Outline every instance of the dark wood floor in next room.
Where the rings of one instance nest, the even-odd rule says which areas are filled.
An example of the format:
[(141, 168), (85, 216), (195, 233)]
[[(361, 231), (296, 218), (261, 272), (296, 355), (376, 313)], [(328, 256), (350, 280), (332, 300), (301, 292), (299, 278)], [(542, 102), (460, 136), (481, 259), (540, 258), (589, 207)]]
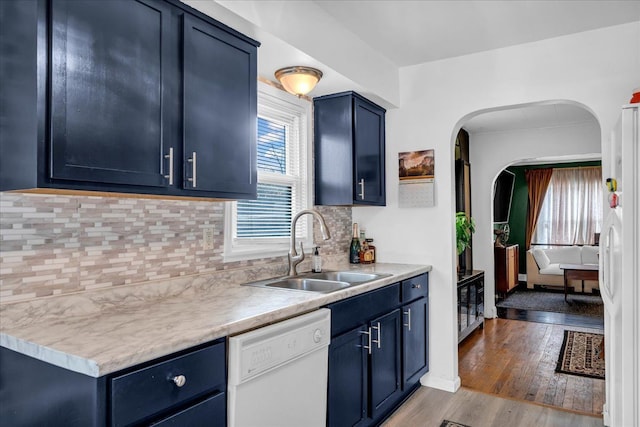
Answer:
[(556, 373), (555, 369), (563, 339), (565, 329), (589, 332), (602, 333), (601, 329), (502, 319), (486, 319), (484, 330), (477, 330), (459, 345), (459, 374), (463, 387), (507, 398), (520, 400), (542, 405), (555, 407), (581, 414), (600, 417), (605, 396), (605, 380), (560, 373)]

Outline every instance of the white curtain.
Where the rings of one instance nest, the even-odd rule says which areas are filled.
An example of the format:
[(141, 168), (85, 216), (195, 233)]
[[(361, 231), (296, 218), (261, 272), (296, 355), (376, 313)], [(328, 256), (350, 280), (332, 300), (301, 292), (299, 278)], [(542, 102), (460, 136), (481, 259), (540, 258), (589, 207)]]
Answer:
[(594, 233), (599, 233), (603, 218), (602, 191), (601, 183), (602, 179), (601, 167), (564, 168), (554, 169), (544, 201), (532, 242), (539, 244), (594, 244)]

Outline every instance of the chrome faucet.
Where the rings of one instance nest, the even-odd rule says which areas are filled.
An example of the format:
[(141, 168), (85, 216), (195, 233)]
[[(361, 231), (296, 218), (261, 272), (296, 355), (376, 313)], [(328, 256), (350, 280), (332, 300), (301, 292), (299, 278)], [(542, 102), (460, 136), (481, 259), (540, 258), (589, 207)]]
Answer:
[(302, 215), (309, 214), (315, 217), (318, 221), (323, 240), (327, 240), (331, 238), (330, 233), (324, 219), (320, 213), (311, 209), (306, 209), (297, 213), (292, 220), (290, 234), (291, 235), (290, 242), (290, 248), (288, 256), (288, 260), (289, 268), (288, 275), (293, 276), (297, 275), (297, 265), (304, 260), (305, 256), (302, 242), (300, 242), (300, 255), (296, 251), (295, 230), (297, 221)]

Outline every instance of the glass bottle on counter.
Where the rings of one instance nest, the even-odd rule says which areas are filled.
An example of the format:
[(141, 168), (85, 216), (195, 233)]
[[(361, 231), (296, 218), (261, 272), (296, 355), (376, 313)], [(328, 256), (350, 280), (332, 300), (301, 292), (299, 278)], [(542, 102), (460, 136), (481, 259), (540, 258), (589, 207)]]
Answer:
[(354, 222), (353, 227), (352, 241), (350, 245), (349, 254), (349, 262), (352, 264), (359, 264), (360, 260), (360, 248), (361, 250), (358, 232), (358, 224)]
[(371, 262), (367, 262), (367, 253), (369, 250), (367, 241), (361, 233), (361, 240), (362, 242), (360, 252), (360, 263), (362, 264), (366, 264)]
[(367, 246), (368, 250), (368, 254), (365, 254), (365, 262), (368, 263), (375, 263), (375, 256), (376, 258), (375, 251), (375, 247), (373, 244), (373, 239), (371, 238), (367, 238), (366, 241)]

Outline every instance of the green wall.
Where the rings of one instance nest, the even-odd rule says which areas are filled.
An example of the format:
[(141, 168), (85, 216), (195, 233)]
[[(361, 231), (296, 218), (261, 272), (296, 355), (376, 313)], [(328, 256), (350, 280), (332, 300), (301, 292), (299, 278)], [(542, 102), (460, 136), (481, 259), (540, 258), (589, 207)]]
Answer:
[(528, 191), (524, 172), (528, 169), (553, 168), (582, 167), (580, 166), (601, 166), (601, 161), (565, 163), (519, 166), (511, 166), (506, 169), (515, 174), (514, 188), (509, 219), (510, 235), (508, 242), (510, 244), (519, 244), (519, 270), (521, 274), (526, 274), (526, 255), (525, 244), (526, 222), (528, 203)]

